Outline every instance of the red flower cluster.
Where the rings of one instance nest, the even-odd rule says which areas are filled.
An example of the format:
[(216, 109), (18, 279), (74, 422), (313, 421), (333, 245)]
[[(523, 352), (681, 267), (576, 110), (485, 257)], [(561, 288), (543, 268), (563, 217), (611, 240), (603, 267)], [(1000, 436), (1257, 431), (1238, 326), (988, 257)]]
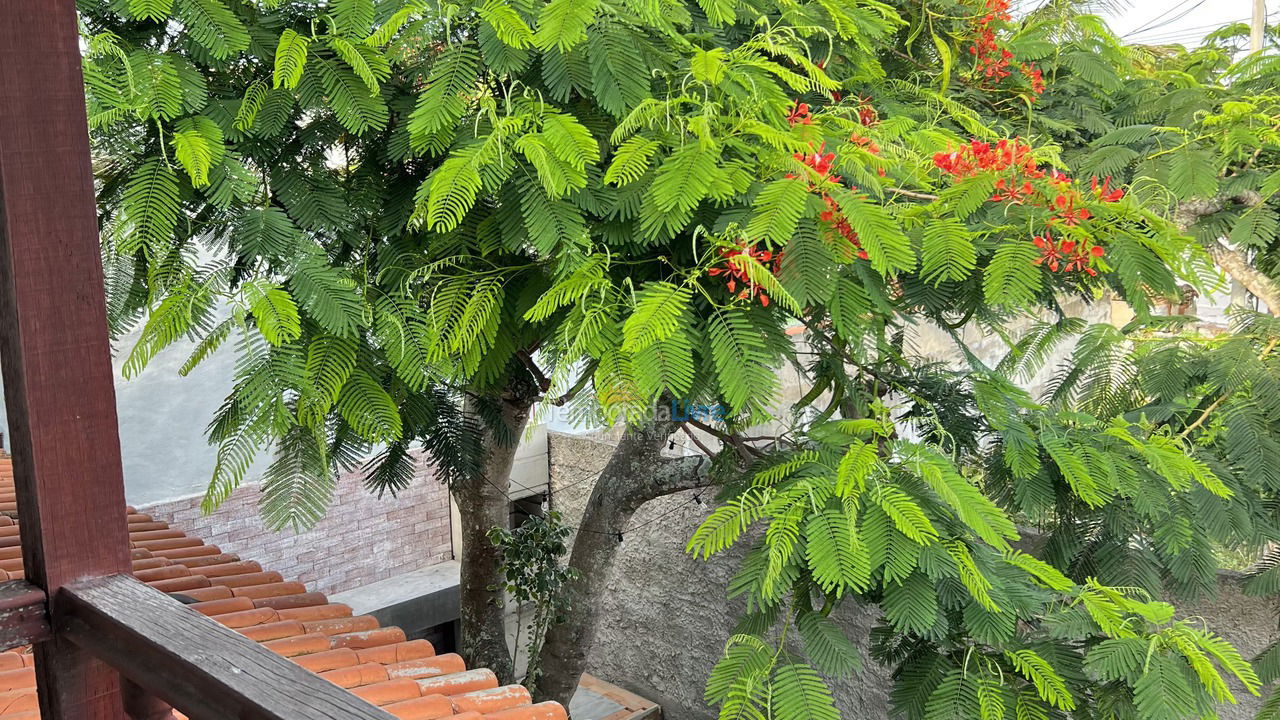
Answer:
[(969, 49), (970, 54), (975, 56), (977, 70), (986, 78), (998, 81), (1010, 75), (1009, 67), (1013, 54), (998, 41), (992, 26), (998, 23), (1004, 23), (1010, 20), (1008, 0), (987, 0), (985, 5), (987, 14), (975, 22), (976, 36), (973, 44)]
[[(854, 133), (849, 138), (851, 142), (864, 148), (872, 155), (878, 156), (882, 152), (877, 143), (867, 137)], [(877, 167), (876, 172), (881, 177), (885, 177), (887, 173), (884, 167)]]
[[(986, 0), (984, 7), (986, 13), (974, 22), (975, 37), (968, 51), (975, 59), (975, 72), (987, 81), (998, 83), (1012, 74), (1010, 68), (1014, 55), (1000, 40), (996, 33), (1000, 26), (1011, 21), (1009, 10), (1009, 0)], [(1022, 63), (1017, 67), (1029, 83), (1031, 94), (1037, 98), (1044, 93), (1045, 85), (1042, 72), (1034, 64)]]
[(1022, 73), (1030, 82), (1032, 94), (1037, 98), (1045, 92), (1046, 87), (1042, 71), (1036, 67), (1034, 63), (1023, 63), (1018, 67)]
[[(1041, 170), (1031, 155), (1031, 148), (1017, 139), (1000, 141), (994, 144), (975, 140), (954, 150), (934, 155), (934, 165), (955, 180), (961, 180), (987, 173), (997, 175), (995, 191), (990, 200), (996, 202), (1023, 204), (1049, 209), (1051, 215), (1047, 221), (1047, 226), (1080, 227), (1093, 216), (1086, 204), (1086, 197), (1073, 179), (1055, 169)], [(1034, 263), (1055, 272), (1080, 272), (1096, 277), (1095, 261), (1104, 255), (1105, 249), (1089, 239), (1054, 239), (1047, 228), (1043, 234), (1032, 238), (1041, 255)], [(1096, 177), (1091, 180), (1092, 192), (1098, 200), (1109, 203), (1116, 202), (1125, 197), (1122, 189), (1112, 188), (1110, 176), (1101, 182)], [(1047, 179), (1048, 189), (1035, 182)]]
[(1054, 272), (1083, 272), (1096, 277), (1097, 271), (1091, 266), (1095, 260), (1103, 256), (1105, 251), (1101, 246), (1093, 245), (1087, 241), (1080, 243), (1070, 240), (1055, 241), (1047, 231), (1043, 236), (1035, 236), (1032, 241), (1041, 251), (1041, 256), (1034, 261), (1034, 265), (1044, 265)]
[(953, 151), (937, 153), (933, 158), (936, 166), (957, 180), (975, 176), (983, 172), (1002, 173), (1012, 171), (1012, 184), (1019, 185), (1027, 179), (1040, 179), (1046, 174), (1039, 168), (1031, 154), (1031, 147), (1017, 139), (1010, 140), (1002, 139), (995, 144), (974, 140)]
[[(743, 244), (733, 248), (721, 248), (720, 253), (725, 259), (723, 266), (710, 268), (707, 273), (712, 277), (723, 275), (727, 277), (726, 286), (730, 293), (737, 293), (738, 299), (754, 298), (758, 297), (762, 306), (767, 307), (770, 303), (770, 298), (759, 286), (751, 280), (746, 271), (732, 261), (734, 257), (745, 255), (762, 264), (773, 263), (772, 271), (777, 274), (782, 256), (782, 250), (776, 253)], [(743, 288), (739, 290), (739, 283)]]
[(810, 113), (810, 108), (808, 104), (796, 101), (786, 118), (790, 126), (793, 127), (798, 124), (809, 125), (813, 122)]
[(856, 256), (860, 259), (866, 260), (869, 256), (862, 247), (858, 233), (854, 231), (834, 200), (829, 197), (823, 197), (828, 209), (823, 211), (819, 217), (821, 221), (829, 224), (831, 229), (846, 239), (854, 247)]

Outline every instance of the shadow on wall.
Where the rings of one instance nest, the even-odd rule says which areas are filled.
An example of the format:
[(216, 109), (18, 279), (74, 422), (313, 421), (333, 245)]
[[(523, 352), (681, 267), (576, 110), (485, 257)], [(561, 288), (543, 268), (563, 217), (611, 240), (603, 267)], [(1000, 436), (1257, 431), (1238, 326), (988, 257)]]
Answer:
[[(632, 518), (633, 531), (624, 534), (624, 548), (610, 579), (598, 637), (589, 657), (589, 673), (660, 703), (668, 720), (708, 720), (716, 715), (702, 700), (704, 684), (742, 610), (742, 603), (725, 600), (725, 589), (745, 553), (745, 544), (705, 563), (683, 553), (687, 540), (712, 507), (709, 490), (703, 503), (697, 502), (694, 490), (649, 502)], [(1274, 601), (1241, 595), (1238, 574), (1223, 573), (1218, 598), (1202, 602), (1178, 604), (1184, 616), (1202, 618), (1209, 627), (1236, 645), (1247, 658), (1253, 656), (1278, 636)], [(564, 514), (566, 524), (577, 525), (595, 479), (607, 461), (612, 446), (586, 436), (550, 434), (551, 506)], [(834, 684), (837, 705), (845, 718), (888, 720), (889, 672), (866, 659), (860, 674)], [(860, 647), (866, 648), (869, 630), (877, 623), (878, 610), (846, 604), (833, 616)], [(1240, 704), (1219, 709), (1222, 720), (1253, 719), (1261, 701), (1233, 687)]]

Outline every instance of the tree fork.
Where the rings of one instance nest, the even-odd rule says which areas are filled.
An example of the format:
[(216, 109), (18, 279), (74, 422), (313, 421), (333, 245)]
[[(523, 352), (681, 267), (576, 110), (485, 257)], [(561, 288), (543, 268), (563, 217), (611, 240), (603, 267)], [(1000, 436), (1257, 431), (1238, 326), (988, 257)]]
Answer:
[(678, 425), (670, 421), (654, 421), (638, 427), (629, 427), (594, 485), (574, 542), (569, 564), (579, 575), (565, 587), (569, 603), (568, 620), (549, 629), (539, 657), (542, 673), (537, 679), (533, 694), (540, 700), (555, 700), (567, 705), (578, 685), (597, 632), (608, 580), (621, 547), (620, 540), (636, 511), (647, 501), (677, 492), (707, 486), (709, 482), (705, 471), (710, 461), (703, 456), (663, 457), (660, 452)]

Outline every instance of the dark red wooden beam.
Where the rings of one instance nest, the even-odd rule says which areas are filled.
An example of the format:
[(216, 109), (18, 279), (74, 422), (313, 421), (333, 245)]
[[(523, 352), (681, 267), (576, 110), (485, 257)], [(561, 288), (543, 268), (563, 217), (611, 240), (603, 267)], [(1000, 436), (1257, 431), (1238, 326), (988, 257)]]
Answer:
[(44, 641), (51, 637), (46, 608), (46, 596), (43, 590), (24, 581), (16, 580), (0, 583), (0, 651)]
[[(75, 583), (63, 589), (65, 600), (62, 633), (107, 660), (141, 688), (167, 701), (194, 720), (391, 720), (392, 716), (351, 693), (129, 576), (121, 575)], [(164, 717), (162, 705), (158, 711), (135, 710), (135, 718)]]
[[(108, 340), (76, 14), (73, 0), (3, 0), (0, 4), (0, 352), (9, 422), (26, 578), (49, 595), (52, 626), (59, 627), (61, 588), (74, 580), (130, 572), (114, 388)], [(62, 636), (36, 645), (36, 672), (43, 720), (123, 720), (118, 673)]]

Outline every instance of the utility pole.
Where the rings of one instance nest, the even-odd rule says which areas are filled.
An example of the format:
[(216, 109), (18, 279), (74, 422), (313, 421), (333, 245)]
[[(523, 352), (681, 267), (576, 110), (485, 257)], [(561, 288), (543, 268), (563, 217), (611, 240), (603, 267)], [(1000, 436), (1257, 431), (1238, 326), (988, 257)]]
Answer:
[(1266, 7), (1265, 0), (1253, 0), (1253, 7), (1251, 29), (1251, 39), (1250, 48), (1251, 52), (1257, 52), (1263, 49), (1264, 33), (1266, 21)]

